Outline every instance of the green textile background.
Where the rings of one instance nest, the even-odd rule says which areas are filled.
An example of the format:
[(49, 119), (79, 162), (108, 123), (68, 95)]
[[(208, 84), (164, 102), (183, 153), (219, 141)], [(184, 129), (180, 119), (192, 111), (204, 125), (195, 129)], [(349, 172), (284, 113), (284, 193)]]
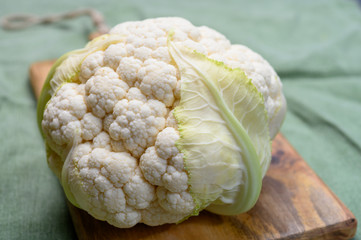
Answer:
[[(31, 13), (43, 16), (47, 14), (67, 11), (86, 6), (96, 8), (104, 14), (107, 22), (111, 26), (124, 21), (163, 16), (180, 16), (188, 19), (195, 25), (207, 25), (219, 31), (228, 37), (232, 43), (240, 43), (248, 46), (265, 57), (275, 68), (284, 83), (284, 90), (288, 103), (288, 112), (282, 131), (296, 149), (316, 172), (360, 220), (361, 174), (361, 9), (357, 2), (345, 0), (271, 1), (244, 1), (236, 0), (208, 1), (202, 0), (152, 1), (142, 0), (84, 1), (64, 0), (60, 1), (38, 0), (1, 0), (0, 9), (0, 17), (12, 13)], [(0, 239), (72, 239), (76, 237), (61, 188), (56, 178), (47, 167), (43, 143), (36, 124), (36, 103), (29, 83), (28, 66), (35, 61), (57, 58), (67, 51), (82, 47), (87, 42), (87, 35), (94, 30), (87, 16), (50, 25), (35, 26), (21, 31), (5, 31), (0, 28)], [(359, 231), (355, 239), (361, 239), (361, 231)]]

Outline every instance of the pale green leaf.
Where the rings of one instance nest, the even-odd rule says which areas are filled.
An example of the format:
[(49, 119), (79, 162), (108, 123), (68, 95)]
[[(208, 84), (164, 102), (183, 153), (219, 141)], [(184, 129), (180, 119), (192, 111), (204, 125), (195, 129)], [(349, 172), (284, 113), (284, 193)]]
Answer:
[(247, 211), (254, 205), (258, 198), (261, 188), (262, 179), (269, 165), (271, 157), (271, 150), (267, 114), (265, 109), (263, 97), (252, 83), (240, 69), (230, 69), (220, 62), (212, 60), (201, 54), (181, 46), (176, 46), (174, 42), (168, 40), (169, 51), (179, 69), (181, 78), (181, 97), (179, 105), (175, 109), (174, 114), (177, 120), (181, 137), (177, 143), (177, 147), (185, 154), (185, 167), (188, 173), (191, 193), (197, 206), (193, 214), (198, 214), (199, 210), (208, 206), (207, 210), (219, 214), (232, 215)]

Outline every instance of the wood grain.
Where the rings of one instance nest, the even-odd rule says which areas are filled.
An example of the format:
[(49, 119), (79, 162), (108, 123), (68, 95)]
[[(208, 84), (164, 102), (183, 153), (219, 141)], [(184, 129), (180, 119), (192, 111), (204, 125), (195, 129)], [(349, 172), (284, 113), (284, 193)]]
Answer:
[(30, 66), (29, 71), (31, 84), (36, 98), (38, 99), (40, 95), (42, 87), (46, 79), (47, 75), (55, 61), (56, 60), (46, 60), (48, 61), (43, 61), (34, 63)]
[[(313, 171), (280, 133), (272, 143), (272, 159), (270, 167), (263, 181), (263, 185), (260, 197), (255, 207), (245, 214), (234, 216), (222, 216), (203, 211), (196, 217), (192, 217), (188, 220), (180, 224), (168, 224), (156, 227), (150, 227), (143, 224), (138, 224), (134, 227), (129, 229), (118, 229), (106, 223), (95, 219), (85, 212), (68, 203), (75, 229), (79, 239), (107, 239), (111, 240), (124, 239), (138, 239), (161, 240), (170, 239), (174, 240), (193, 239), (221, 240), (230, 239), (322, 239), (336, 240), (349, 239), (355, 235), (357, 227), (357, 221), (354, 216)], [(47, 61), (33, 64), (30, 69), (31, 80), (37, 97), (44, 79), (53, 61)]]

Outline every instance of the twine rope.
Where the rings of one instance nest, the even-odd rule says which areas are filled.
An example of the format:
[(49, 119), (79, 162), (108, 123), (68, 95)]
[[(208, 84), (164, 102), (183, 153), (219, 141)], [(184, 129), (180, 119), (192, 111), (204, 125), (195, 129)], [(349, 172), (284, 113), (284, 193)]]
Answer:
[(49, 24), (57, 22), (68, 19), (72, 19), (81, 16), (89, 16), (92, 20), (97, 32), (101, 34), (105, 34), (109, 31), (109, 27), (106, 24), (104, 18), (102, 14), (96, 10), (91, 8), (85, 8), (58, 14), (51, 14), (46, 16), (40, 17), (35, 15), (25, 14), (14, 14), (6, 16), (1, 19), (1, 25), (3, 29), (10, 30), (18, 30), (23, 29), (39, 24)]

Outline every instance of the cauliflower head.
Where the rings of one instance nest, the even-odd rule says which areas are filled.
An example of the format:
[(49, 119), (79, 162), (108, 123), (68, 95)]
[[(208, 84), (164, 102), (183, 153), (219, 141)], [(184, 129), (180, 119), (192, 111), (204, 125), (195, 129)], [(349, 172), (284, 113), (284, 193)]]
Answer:
[(58, 60), (49, 74), (39, 101), (38, 116), (40, 127), (46, 144), (48, 164), (60, 180), (68, 199), (76, 206), (86, 211), (97, 219), (104, 220), (117, 227), (127, 228), (141, 222), (151, 226), (179, 222), (206, 209), (212, 212), (230, 215), (246, 211), (253, 206), (259, 194), (261, 181), (268, 167), (270, 159), (270, 141), (278, 132), (284, 118), (286, 105), (281, 82), (273, 68), (262, 57), (245, 46), (232, 44), (221, 34), (205, 26), (196, 27), (183, 18), (158, 18), (132, 22), (125, 22), (114, 27), (109, 33), (90, 42), (85, 48), (68, 53)]

